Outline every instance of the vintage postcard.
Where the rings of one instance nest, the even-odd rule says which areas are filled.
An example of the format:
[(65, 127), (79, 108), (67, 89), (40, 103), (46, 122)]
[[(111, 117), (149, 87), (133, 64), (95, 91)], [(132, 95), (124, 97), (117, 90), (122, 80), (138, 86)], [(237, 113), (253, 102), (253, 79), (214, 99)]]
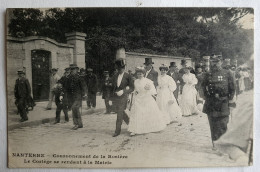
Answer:
[(6, 10), (6, 44), (8, 123), (8, 168), (148, 168), (171, 167), (210, 167), (249, 166), (253, 164), (253, 134), (254, 56), (254, 8), (233, 8), (228, 8), (12, 8)]

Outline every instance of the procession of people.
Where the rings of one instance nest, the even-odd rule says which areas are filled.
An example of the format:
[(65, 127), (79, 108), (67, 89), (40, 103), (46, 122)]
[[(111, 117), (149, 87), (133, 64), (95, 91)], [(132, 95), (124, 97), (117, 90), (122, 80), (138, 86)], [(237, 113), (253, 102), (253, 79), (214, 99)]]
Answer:
[[(104, 99), (106, 110), (105, 114), (116, 113), (115, 131), (113, 137), (119, 136), (121, 132), (121, 126), (124, 121), (128, 126), (128, 131), (130, 136), (155, 132), (161, 132), (173, 123), (177, 123), (180, 127), (182, 124), (182, 119), (202, 113), (207, 114), (211, 133), (212, 143), (220, 138), (226, 131), (230, 113), (230, 107), (235, 107), (235, 96), (247, 90), (251, 89), (250, 77), (248, 72), (248, 68), (238, 69), (234, 66), (226, 66), (222, 68), (223, 64), (222, 56), (212, 56), (210, 60), (210, 71), (203, 70), (203, 66), (199, 64), (195, 66), (195, 70), (187, 64), (186, 59), (181, 61), (182, 68), (179, 70), (175, 62), (170, 62), (170, 65), (162, 64), (159, 68), (159, 74), (153, 67), (154, 63), (151, 58), (146, 58), (143, 65), (135, 67), (135, 71), (126, 72), (126, 64), (125, 59), (116, 59), (115, 64), (115, 71), (111, 77), (108, 70), (103, 72), (103, 78), (101, 81), (101, 87), (102, 99)], [(56, 111), (56, 119), (54, 124), (60, 123), (61, 110), (65, 117), (65, 122), (69, 121), (69, 112), (71, 109), (74, 127), (71, 129), (76, 130), (83, 127), (83, 123), (81, 118), (82, 112), (82, 103), (85, 99), (87, 103), (87, 109), (94, 109), (96, 106), (96, 99), (98, 88), (98, 78), (93, 72), (93, 68), (81, 69), (75, 64), (71, 64), (69, 67), (65, 68), (64, 75), (60, 78), (57, 73), (58, 69), (56, 68), (51, 69), (51, 76), (50, 74), (51, 85), (49, 101), (46, 109), (51, 110), (53, 97), (55, 97)], [(17, 108), (21, 118), (21, 122), (28, 120), (27, 114), (28, 101), (31, 96), (31, 90), (29, 82), (26, 78), (23, 71), (19, 70), (15, 86), (15, 95)]]

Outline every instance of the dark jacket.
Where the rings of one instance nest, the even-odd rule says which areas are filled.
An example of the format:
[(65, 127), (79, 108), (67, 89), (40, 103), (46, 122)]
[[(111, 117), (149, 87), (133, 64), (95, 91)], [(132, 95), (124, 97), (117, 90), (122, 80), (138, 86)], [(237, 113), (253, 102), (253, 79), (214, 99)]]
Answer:
[(168, 70), (167, 75), (168, 75), (172, 77), (176, 83), (177, 85), (177, 81), (179, 80), (179, 73), (174, 72), (171, 76), (171, 72), (169, 71)]
[(15, 96), (16, 99), (23, 98), (27, 98), (29, 97), (31, 93), (31, 89), (28, 79), (24, 78), (19, 79), (19, 78), (16, 80), (14, 92)]
[(102, 81), (102, 89), (101, 87), (102, 91), (101, 89), (102, 93), (102, 98), (105, 99), (110, 97), (112, 92), (112, 80), (110, 77), (107, 79), (104, 78)]
[(70, 75), (69, 79), (68, 80), (68, 98), (70, 102), (77, 101), (81, 101), (83, 96), (85, 95), (85, 88), (83, 82), (81, 78), (78, 74), (74, 75)]
[(204, 105), (203, 112), (209, 115), (214, 117), (227, 116), (229, 115), (229, 100), (232, 100), (234, 96), (235, 92), (235, 86), (234, 79), (230, 71), (225, 69), (219, 68), (221, 69), (216, 69), (206, 73), (201, 86), (203, 90), (205, 99), (205, 103)]
[(158, 86), (158, 72), (157, 72), (152, 68), (150, 72), (149, 72), (147, 76), (144, 77), (147, 78), (153, 81), (155, 87)]
[[(111, 98), (114, 100), (127, 99), (128, 94), (132, 92), (133, 92), (134, 88), (134, 83), (132, 78), (128, 73), (124, 73), (124, 75), (123, 75), (121, 83), (119, 87), (117, 86), (117, 82), (119, 74), (116, 74), (112, 79), (112, 91)], [(123, 95), (119, 96), (117, 96), (116, 92), (121, 91), (119, 90), (123, 90)], [(129, 89), (126, 88), (129, 87)]]
[(97, 92), (98, 83), (97, 78), (98, 77), (94, 74), (90, 75), (88, 73), (85, 77), (85, 85), (86, 83), (88, 93), (92, 93), (93, 94)]

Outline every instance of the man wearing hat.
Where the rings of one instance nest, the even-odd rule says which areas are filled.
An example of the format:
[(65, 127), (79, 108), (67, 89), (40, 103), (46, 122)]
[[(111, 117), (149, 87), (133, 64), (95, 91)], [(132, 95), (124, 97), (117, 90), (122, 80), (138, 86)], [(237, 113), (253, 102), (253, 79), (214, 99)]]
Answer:
[(15, 100), (16, 98), (15, 103), (17, 107), (19, 115), (20, 113), (21, 118), (20, 122), (23, 122), (28, 120), (27, 112), (26, 107), (27, 103), (27, 99), (31, 96), (31, 88), (28, 79), (25, 78), (25, 73), (23, 70), (19, 70), (17, 71), (18, 75), (18, 78), (15, 83), (15, 88), (14, 90)]
[(73, 118), (73, 122), (75, 126), (72, 129), (76, 130), (83, 127), (80, 110), (80, 108), (82, 105), (82, 98), (85, 97), (85, 91), (83, 82), (79, 74), (78, 73), (79, 69), (77, 65), (75, 64), (71, 64), (70, 67), (71, 73), (69, 78), (68, 95), (69, 102), (71, 103), (72, 114)]
[(132, 77), (127, 73), (125, 71), (125, 64), (126, 66), (124, 59), (118, 59), (115, 61), (115, 65), (118, 70), (118, 72), (112, 79), (112, 93), (111, 97), (113, 101), (113, 105), (114, 109), (117, 114), (116, 127), (115, 133), (114, 133), (113, 137), (120, 135), (121, 130), (121, 126), (124, 119), (127, 125), (129, 122), (129, 118), (125, 112), (127, 106), (128, 94), (132, 92), (134, 89), (134, 85)]
[(108, 71), (104, 71), (104, 77), (102, 81), (102, 89), (101, 87), (102, 91), (101, 89), (102, 93), (102, 97), (104, 100), (106, 108), (106, 114), (109, 114), (111, 112), (111, 108), (109, 104), (110, 96), (111, 98), (112, 86), (112, 81), (110, 77), (109, 78), (109, 73)]
[(156, 88), (158, 85), (158, 72), (155, 71), (152, 65), (153, 64), (155, 63), (153, 61), (152, 63), (152, 58), (145, 58), (145, 63), (144, 63), (146, 71), (145, 76), (145, 78), (147, 78), (153, 81), (153, 82)]
[(228, 122), (229, 122), (230, 108), (234, 106), (233, 98), (235, 93), (235, 85), (234, 80), (230, 71), (222, 68), (222, 56), (211, 56), (211, 68), (209, 72), (205, 74), (205, 77), (202, 83), (202, 88), (204, 93), (205, 101), (203, 112), (207, 114), (209, 122), (213, 147), (214, 149), (214, 141), (218, 140), (226, 131)]
[(97, 77), (93, 72), (93, 69), (91, 68), (87, 68), (87, 74), (85, 78), (85, 82), (87, 87), (87, 108), (90, 109), (91, 107), (94, 108), (96, 107), (96, 96), (98, 84)]
[(55, 94), (54, 93), (53, 91), (58, 81), (59, 79), (60, 81), (60, 76), (57, 74), (58, 68), (53, 68), (51, 69), (50, 84), (50, 88), (49, 97), (49, 101), (47, 105), (46, 110), (51, 110), (52, 106), (52, 102)]
[(175, 82), (176, 84), (176, 89), (173, 93), (177, 101), (178, 97), (179, 89), (179, 75), (177, 66), (175, 62), (170, 62), (169, 71), (168, 70), (167, 75), (171, 76)]

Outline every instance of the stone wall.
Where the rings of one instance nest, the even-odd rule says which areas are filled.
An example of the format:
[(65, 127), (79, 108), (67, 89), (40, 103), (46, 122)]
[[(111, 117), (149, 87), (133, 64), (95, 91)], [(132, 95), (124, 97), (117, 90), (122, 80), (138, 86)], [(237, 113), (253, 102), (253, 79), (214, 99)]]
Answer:
[(65, 44), (59, 43), (54, 40), (45, 37), (41, 37), (35, 36), (23, 38), (16, 38), (7, 36), (6, 48), (7, 56), (7, 88), (8, 102), (8, 106), (14, 103), (14, 85), (17, 78), (17, 70), (24, 68), (26, 73), (27, 78), (32, 86), (32, 75), (31, 52), (34, 50), (42, 50), (49, 51), (51, 55), (50, 56), (50, 62), (49, 69), (54, 68), (54, 67), (59, 68), (58, 73), (61, 77), (63, 75), (64, 69), (70, 65), (74, 60), (73, 51), (74, 45), (69, 44)]
[(126, 62), (127, 66), (126, 67), (126, 71), (131, 70), (134, 72), (135, 71), (135, 67), (140, 66), (144, 66), (145, 58), (152, 58), (152, 60), (154, 63), (154, 65), (153, 66), (156, 71), (159, 71), (159, 66), (162, 64), (164, 64), (168, 66), (170, 65), (170, 62), (175, 62), (179, 69), (181, 68), (181, 60), (184, 59), (187, 61), (187, 66), (195, 67), (194, 66), (194, 65), (190, 58), (188, 58), (172, 56), (159, 55), (145, 54), (130, 52), (126, 52)]

